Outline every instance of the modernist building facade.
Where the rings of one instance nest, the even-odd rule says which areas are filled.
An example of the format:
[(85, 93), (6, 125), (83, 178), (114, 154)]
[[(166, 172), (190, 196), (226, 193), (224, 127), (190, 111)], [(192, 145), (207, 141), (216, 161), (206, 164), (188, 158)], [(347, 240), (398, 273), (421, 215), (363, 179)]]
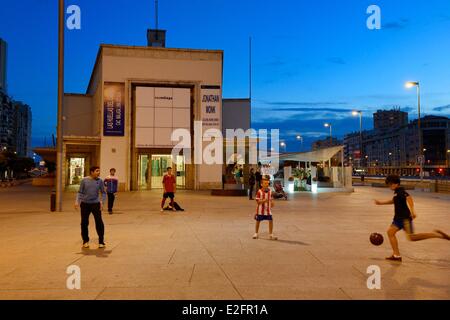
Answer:
[[(66, 94), (64, 98), (64, 179), (66, 185), (78, 184), (91, 165), (100, 165), (101, 175), (106, 176), (111, 168), (116, 168), (119, 179), (119, 190), (140, 190), (161, 188), (161, 178), (168, 166), (172, 166), (176, 171), (178, 188), (190, 189), (210, 189), (222, 187), (222, 175), (224, 166), (220, 164), (194, 164), (194, 154), (200, 150), (195, 150), (194, 132), (196, 126), (204, 132), (208, 129), (223, 130), (222, 121), (222, 90), (223, 50), (202, 50), (105, 45), (101, 44), (86, 94)], [(172, 150), (177, 143), (170, 138), (175, 129), (183, 129), (191, 134), (191, 154), (180, 152), (174, 160), (171, 156)], [(250, 108), (240, 108), (241, 112), (250, 114)], [(199, 128), (195, 121), (202, 121), (202, 126)], [(206, 147), (209, 142), (203, 142), (201, 146)]]

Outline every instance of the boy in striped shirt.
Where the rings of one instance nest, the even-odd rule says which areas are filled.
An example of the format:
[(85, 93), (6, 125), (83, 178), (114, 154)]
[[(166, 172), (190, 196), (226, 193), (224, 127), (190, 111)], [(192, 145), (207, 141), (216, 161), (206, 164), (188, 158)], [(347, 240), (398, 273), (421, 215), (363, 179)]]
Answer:
[(272, 192), (269, 187), (269, 183), (270, 179), (268, 176), (264, 176), (261, 181), (261, 187), (258, 191), (256, 195), (256, 200), (257, 204), (256, 211), (254, 218), (256, 221), (255, 230), (255, 234), (253, 235), (253, 239), (258, 239), (258, 234), (260, 222), (264, 220), (269, 220), (269, 232), (271, 240), (278, 240), (273, 234), (273, 221), (272, 216), (271, 209), (274, 205), (273, 199)]

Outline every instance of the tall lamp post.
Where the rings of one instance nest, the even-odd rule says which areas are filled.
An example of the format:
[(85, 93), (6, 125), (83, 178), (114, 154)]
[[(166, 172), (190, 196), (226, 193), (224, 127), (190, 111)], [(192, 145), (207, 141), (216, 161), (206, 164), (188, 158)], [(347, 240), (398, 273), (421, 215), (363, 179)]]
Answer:
[(285, 153), (286, 151), (286, 143), (285, 142), (281, 142), (280, 145), (282, 148), (283, 146)]
[(63, 185), (62, 181), (63, 175), (63, 127), (62, 129), (63, 121), (63, 105), (64, 83), (64, 21), (65, 15), (64, 4), (64, 0), (59, 0), (59, 24), (58, 39), (59, 37), (58, 46), (58, 99), (57, 122), (57, 145), (56, 184), (56, 211), (61, 212), (62, 210), (62, 193)]
[(418, 125), (419, 145), (419, 150), (420, 178), (421, 184), (423, 181), (423, 162), (424, 164), (423, 149), (422, 137), (421, 128), (421, 124), (420, 103), (420, 85), (418, 81), (414, 82), (415, 81), (410, 81), (405, 84), (406, 88), (410, 88), (415, 87), (417, 88), (418, 106)]
[(325, 122), (324, 127), (329, 127), (330, 131), (330, 146), (331, 148), (333, 144), (332, 141), (332, 127), (331, 123), (326, 123)]
[(364, 153), (363, 152), (363, 147), (362, 130), (362, 111), (360, 110), (356, 110), (352, 112), (353, 117), (354, 116), (358, 116), (359, 114), (360, 122), (360, 167), (362, 167), (362, 162)]
[(301, 141), (301, 151), (303, 151), (303, 137), (301, 135), (297, 135), (296, 138), (296, 139)]

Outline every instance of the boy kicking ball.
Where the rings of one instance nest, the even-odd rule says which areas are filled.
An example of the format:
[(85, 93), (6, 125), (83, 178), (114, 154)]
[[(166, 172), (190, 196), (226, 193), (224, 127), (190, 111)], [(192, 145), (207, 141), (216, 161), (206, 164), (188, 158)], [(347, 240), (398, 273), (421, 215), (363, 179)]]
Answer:
[(411, 196), (406, 192), (404, 188), (400, 186), (400, 178), (395, 175), (391, 175), (386, 178), (386, 183), (390, 189), (394, 191), (394, 196), (392, 199), (385, 201), (375, 200), (375, 205), (387, 205), (394, 204), (394, 209), (395, 213), (393, 221), (387, 232), (390, 243), (393, 250), (393, 254), (385, 259), (389, 260), (402, 262), (402, 258), (399, 251), (398, 242), (396, 238), (396, 233), (403, 229), (406, 233), (409, 241), (417, 241), (435, 238), (439, 238), (447, 240), (450, 240), (450, 237), (445, 233), (439, 230), (436, 230), (432, 233), (414, 233), (413, 224), (413, 220), (417, 217), (414, 208), (414, 202)]
[(271, 209), (274, 205), (273, 199), (272, 192), (269, 187), (269, 182), (270, 178), (267, 176), (263, 176), (261, 183), (261, 187), (258, 191), (256, 195), (256, 199), (257, 204), (256, 213), (254, 217), (256, 221), (255, 230), (255, 234), (253, 235), (253, 239), (258, 239), (258, 234), (260, 222), (264, 220), (269, 220), (269, 232), (271, 240), (278, 240), (273, 234), (273, 221), (271, 211)]

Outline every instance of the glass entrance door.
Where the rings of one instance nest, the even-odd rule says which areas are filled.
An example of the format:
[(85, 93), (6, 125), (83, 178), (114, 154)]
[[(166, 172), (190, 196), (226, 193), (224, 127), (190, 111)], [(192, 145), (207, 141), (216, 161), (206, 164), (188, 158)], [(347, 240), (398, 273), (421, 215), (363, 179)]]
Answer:
[(175, 170), (177, 169), (173, 168), (171, 156), (169, 155), (152, 155), (151, 158), (151, 188), (154, 189), (161, 189), (163, 188), (162, 181), (164, 175), (167, 171), (167, 167), (172, 167), (174, 175), (175, 174)]
[(79, 185), (81, 181), (85, 174), (84, 170), (85, 166), (85, 158), (70, 158), (69, 163), (69, 185)]
[(139, 155), (138, 164), (138, 190), (145, 190), (150, 189), (150, 182), (149, 178), (150, 174), (149, 159), (149, 155)]
[(172, 167), (172, 173), (176, 176), (177, 188), (184, 189), (185, 187), (185, 165), (184, 156), (177, 156), (177, 164), (175, 165), (172, 161), (171, 155), (160, 155), (140, 154), (138, 160), (138, 190), (163, 189), (162, 181), (164, 174), (166, 174), (168, 167)]

